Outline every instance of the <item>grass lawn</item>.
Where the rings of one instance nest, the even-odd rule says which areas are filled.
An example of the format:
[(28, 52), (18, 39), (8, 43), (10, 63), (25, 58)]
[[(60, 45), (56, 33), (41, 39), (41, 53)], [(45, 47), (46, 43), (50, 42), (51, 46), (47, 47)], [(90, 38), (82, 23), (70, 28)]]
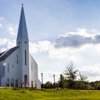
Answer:
[(0, 88), (0, 100), (100, 100), (100, 91), (98, 90), (78, 90), (64, 89), (58, 90), (50, 89), (46, 89), (42, 91), (40, 90), (24, 89), (18, 89), (14, 90), (11, 88)]

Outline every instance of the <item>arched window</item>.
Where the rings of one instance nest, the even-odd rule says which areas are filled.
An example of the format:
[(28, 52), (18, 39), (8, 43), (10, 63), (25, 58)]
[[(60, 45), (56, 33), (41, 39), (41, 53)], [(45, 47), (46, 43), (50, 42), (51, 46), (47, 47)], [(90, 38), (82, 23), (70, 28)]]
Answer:
[(27, 80), (27, 75), (24, 75), (24, 85), (26, 88)]
[(33, 88), (33, 81), (31, 81), (31, 88)]
[(11, 86), (14, 87), (14, 79), (12, 79), (11, 82)]
[(12, 68), (14, 68), (14, 59), (12, 59)]
[(6, 86), (10, 87), (8, 86), (10, 86), (10, 79), (8, 77), (6, 81)]
[(18, 87), (18, 79), (16, 79), (15, 82), (15, 87)]
[(37, 83), (35, 79), (35, 88), (37, 88)]

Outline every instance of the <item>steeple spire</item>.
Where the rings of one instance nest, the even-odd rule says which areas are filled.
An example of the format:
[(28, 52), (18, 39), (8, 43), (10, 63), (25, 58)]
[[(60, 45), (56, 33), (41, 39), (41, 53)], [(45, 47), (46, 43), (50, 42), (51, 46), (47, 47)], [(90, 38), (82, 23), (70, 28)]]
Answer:
[(21, 12), (20, 19), (18, 32), (17, 39), (20, 37), (24, 37), (24, 36), (28, 38), (27, 28), (26, 23), (24, 12), (23, 3), (22, 5)]
[(22, 6), (23, 8), (23, 3)]

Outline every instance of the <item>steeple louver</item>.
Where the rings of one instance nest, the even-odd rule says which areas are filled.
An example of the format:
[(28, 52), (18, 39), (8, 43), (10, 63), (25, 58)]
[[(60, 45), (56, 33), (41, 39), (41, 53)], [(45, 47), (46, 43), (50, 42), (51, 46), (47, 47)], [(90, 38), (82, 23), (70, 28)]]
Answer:
[(22, 6), (20, 19), (18, 32), (17, 38), (18, 40), (18, 37), (24, 37), (24, 36), (28, 38), (27, 28), (25, 19), (24, 10), (23, 6)]

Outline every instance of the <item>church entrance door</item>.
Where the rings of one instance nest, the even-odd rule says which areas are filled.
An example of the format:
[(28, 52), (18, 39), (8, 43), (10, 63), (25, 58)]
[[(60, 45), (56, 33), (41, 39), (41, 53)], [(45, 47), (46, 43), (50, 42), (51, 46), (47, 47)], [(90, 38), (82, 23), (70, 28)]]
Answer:
[(27, 75), (25, 75), (24, 78), (24, 87), (26, 87), (27, 81)]

